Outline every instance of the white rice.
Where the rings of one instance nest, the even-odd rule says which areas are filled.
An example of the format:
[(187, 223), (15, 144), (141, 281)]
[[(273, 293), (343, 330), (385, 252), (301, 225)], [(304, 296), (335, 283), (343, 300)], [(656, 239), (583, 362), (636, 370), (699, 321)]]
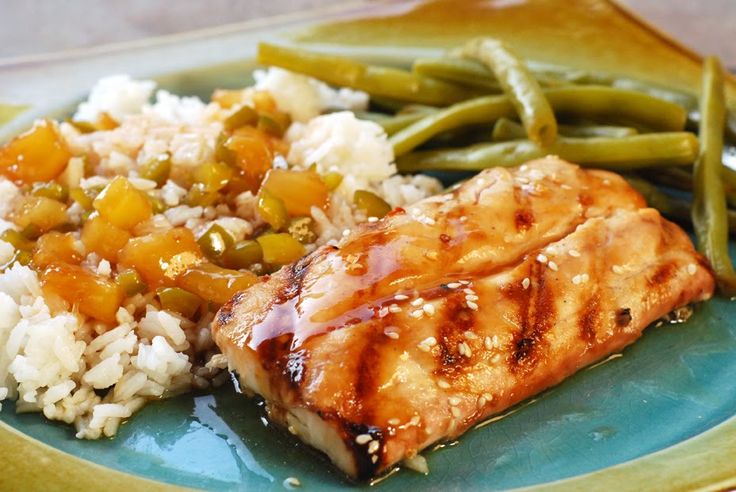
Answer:
[[(16, 264), (0, 273), (0, 399), (13, 398), (18, 412), (42, 412), (45, 417), (75, 425), (77, 438), (93, 439), (114, 435), (123, 419), (128, 418), (152, 398), (166, 397), (187, 390), (223, 384), (227, 379), (227, 360), (216, 351), (209, 328), (212, 312), (195, 322), (157, 308), (152, 293), (133, 296), (119, 309), (113, 326), (89, 319), (76, 311), (59, 310), (58, 300), (44, 298), (37, 274), (30, 268)], [(159, 89), (153, 103), (148, 102), (157, 86), (151, 81), (136, 81), (125, 75), (101, 79), (74, 115), (77, 120), (96, 122), (104, 111), (120, 124), (116, 129), (83, 134), (67, 122), (58, 127), (74, 156), (65, 171), (59, 179), (71, 188), (96, 189), (106, 186), (115, 174), (127, 176), (133, 186), (163, 201), (170, 208), (133, 228), (136, 236), (183, 226), (192, 230), (197, 238), (215, 223), (226, 230), (237, 241), (249, 238), (263, 223), (257, 212), (257, 199), (249, 190), (237, 196), (232, 211), (226, 204), (204, 207), (185, 205), (187, 190), (171, 179), (158, 189), (155, 182), (141, 178), (137, 167), (168, 152), (174, 179), (214, 159), (215, 140), (222, 130), (222, 120), (233, 111), (192, 97), (180, 97)], [(307, 249), (338, 240), (368, 218), (351, 203), (355, 189), (370, 189), (395, 206), (407, 205), (441, 190), (439, 183), (428, 176), (397, 177), (392, 149), (382, 128), (374, 123), (357, 119), (351, 111), (319, 115), (329, 109), (365, 109), (369, 97), (363, 92), (346, 89), (336, 90), (310, 78), (273, 68), (256, 74), (256, 89), (269, 91), (280, 110), (287, 112), (295, 122), (289, 130), (290, 155), (275, 157), (273, 167), (306, 167), (315, 163), (319, 172), (338, 171), (344, 179), (325, 210), (314, 207), (311, 214), (320, 237)], [(20, 191), (11, 181), (0, 177), (0, 232), (15, 226), (8, 220)], [(107, 279), (115, 275), (116, 266), (92, 253), (86, 254), (76, 232), (76, 243), (84, 259), (81, 266)], [(16, 253), (11, 245), (0, 240), (0, 265), (8, 264)], [(72, 224), (80, 224), (84, 210), (76, 204), (66, 210)], [(94, 166), (95, 175), (84, 179), (85, 160)], [(253, 87), (242, 92), (253, 95)]]

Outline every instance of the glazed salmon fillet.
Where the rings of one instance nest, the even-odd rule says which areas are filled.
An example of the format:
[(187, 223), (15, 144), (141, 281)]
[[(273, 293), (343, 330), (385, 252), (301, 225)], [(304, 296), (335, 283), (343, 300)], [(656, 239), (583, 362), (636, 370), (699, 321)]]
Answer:
[(213, 325), (213, 336), (246, 391), (264, 397), (271, 418), (326, 455), (352, 478), (367, 479), (380, 474), (432, 444), (457, 437), (473, 425), (557, 383), (586, 366), (634, 342), (648, 325), (676, 308), (712, 296), (715, 281), (704, 259), (695, 251), (686, 233), (660, 216), (618, 175), (601, 171), (588, 171), (550, 156), (515, 169), (490, 169), (449, 192), (423, 201), (406, 210), (397, 209), (376, 223), (366, 224), (335, 246), (324, 246), (235, 297), (220, 310)]

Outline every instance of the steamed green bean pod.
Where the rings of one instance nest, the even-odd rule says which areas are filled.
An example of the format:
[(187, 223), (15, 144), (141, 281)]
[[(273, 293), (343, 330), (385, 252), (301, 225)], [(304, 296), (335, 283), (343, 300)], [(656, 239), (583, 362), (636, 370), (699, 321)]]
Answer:
[[(664, 193), (651, 183), (643, 179), (633, 176), (626, 176), (627, 181), (643, 196), (649, 206), (657, 209), (663, 215), (684, 225), (692, 225), (691, 218), (691, 213), (692, 203), (685, 199), (673, 197)], [(736, 234), (736, 211), (727, 209), (728, 225), (730, 234)]]
[(519, 140), (501, 143), (479, 144), (465, 148), (418, 152), (399, 157), (397, 161), (398, 169), (403, 172), (436, 171), (478, 171), (493, 166), (511, 167), (548, 155), (556, 155), (569, 161), (588, 166), (623, 171), (648, 167), (665, 166), (689, 165), (697, 158), (698, 140), (691, 132), (672, 132), (671, 133), (649, 134), (620, 138), (559, 138), (552, 146), (544, 148), (528, 140)]
[[(626, 127), (599, 125), (572, 125), (558, 124), (559, 133), (564, 136), (585, 138), (600, 137), (620, 138), (635, 135), (638, 133), (636, 129), (630, 127)], [(500, 118), (494, 125), (491, 139), (494, 141), (504, 141), (525, 138), (525, 132), (522, 126), (515, 122), (506, 118)]]
[(492, 71), (503, 91), (509, 99), (524, 127), (530, 140), (543, 146), (547, 146), (553, 143), (557, 137), (557, 123), (554, 112), (539, 83), (530, 72), (523, 61), (507, 47), (497, 40), (486, 38), (477, 38), (467, 43), (458, 53), (462, 57), (478, 60)]
[[(687, 112), (680, 106), (639, 92), (602, 86), (571, 86), (544, 90), (545, 95), (556, 112), (590, 119), (622, 118), (634, 120), (662, 131), (678, 131), (684, 128)], [(511, 118), (515, 116), (514, 107), (505, 95), (481, 97), (462, 102), (440, 110), (421, 119), (397, 132), (390, 139), (397, 156), (407, 153), (442, 132), (468, 125), (494, 122), (501, 117)]]
[(362, 90), (374, 96), (380, 96), (396, 100), (441, 106), (451, 104), (472, 97), (473, 93), (468, 88), (433, 79), (419, 76), (410, 72), (394, 68), (367, 65), (348, 58), (262, 43), (258, 47), (257, 59), (260, 64), (275, 66), (314, 77), (334, 85)]
[(698, 249), (707, 257), (716, 276), (721, 292), (730, 296), (736, 294), (736, 272), (728, 252), (728, 224), (726, 199), (722, 179), (722, 168), (723, 136), (725, 124), (725, 96), (723, 82), (723, 71), (718, 60), (712, 56), (704, 60), (700, 106), (701, 121), (700, 128), (700, 154), (694, 166), (694, 181), (692, 219), (697, 239)]

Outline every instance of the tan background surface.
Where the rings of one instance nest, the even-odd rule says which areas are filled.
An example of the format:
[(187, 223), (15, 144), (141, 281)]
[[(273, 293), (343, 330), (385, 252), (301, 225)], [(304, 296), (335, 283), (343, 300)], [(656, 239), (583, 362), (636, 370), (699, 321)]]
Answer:
[[(28, 54), (42, 53), (142, 38), (190, 30), (342, 3), (334, 0), (56, 0), (0, 0), (0, 59)], [(620, 0), (624, 3), (699, 52), (719, 54), (731, 68), (736, 67), (736, 0)]]

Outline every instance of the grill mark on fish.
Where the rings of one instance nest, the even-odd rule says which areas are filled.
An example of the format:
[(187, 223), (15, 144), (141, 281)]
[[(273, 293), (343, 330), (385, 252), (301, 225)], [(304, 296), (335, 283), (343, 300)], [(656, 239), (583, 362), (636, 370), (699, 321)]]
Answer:
[[(360, 412), (361, 420), (366, 421), (371, 421), (373, 414), (373, 405), (377, 391), (382, 357), (383, 345), (391, 340), (383, 332), (383, 323), (375, 323), (366, 338), (358, 356), (358, 361), (354, 390), (355, 400), (360, 406)], [(383, 319), (390, 324), (390, 316)]]
[[(527, 373), (531, 371), (539, 360), (540, 353), (543, 349), (544, 335), (552, 326), (555, 319), (554, 292), (545, 286), (547, 267), (539, 262), (530, 262), (530, 283), (528, 290), (528, 302), (523, 303), (519, 312), (521, 329), (516, 333), (513, 343), (513, 352), (508, 360), (511, 371), (517, 373)], [(526, 304), (526, 311), (523, 310), (523, 304)]]
[(600, 316), (601, 312), (600, 307), (600, 297), (598, 292), (594, 292), (588, 299), (584, 306), (583, 310), (578, 322), (581, 338), (586, 341), (589, 345), (595, 341), (596, 337), (596, 328), (600, 321)]
[[(384, 439), (383, 430), (378, 427), (348, 422), (338, 416), (331, 416), (342, 424), (342, 430), (345, 436), (344, 441), (347, 444), (355, 459), (357, 470), (357, 480), (365, 480), (373, 477), (382, 464), (381, 456), (383, 451)], [(368, 435), (372, 438), (369, 442), (360, 444), (356, 441), (356, 437), (362, 435)], [(379, 443), (379, 449), (373, 453), (368, 453), (369, 444), (374, 441)], [(374, 455), (380, 457), (375, 463), (371, 460)]]
[(658, 266), (655, 272), (649, 280), (650, 285), (655, 288), (669, 281), (676, 274), (677, 266), (671, 262), (665, 263)]
[(458, 344), (465, 341), (464, 335), (465, 331), (473, 331), (476, 319), (474, 312), (465, 305), (463, 294), (456, 291), (446, 296), (440, 319), (437, 343), (440, 350), (439, 360), (440, 366), (435, 372), (447, 376), (458, 374), (463, 367), (471, 363), (472, 357), (467, 357), (459, 353)]

